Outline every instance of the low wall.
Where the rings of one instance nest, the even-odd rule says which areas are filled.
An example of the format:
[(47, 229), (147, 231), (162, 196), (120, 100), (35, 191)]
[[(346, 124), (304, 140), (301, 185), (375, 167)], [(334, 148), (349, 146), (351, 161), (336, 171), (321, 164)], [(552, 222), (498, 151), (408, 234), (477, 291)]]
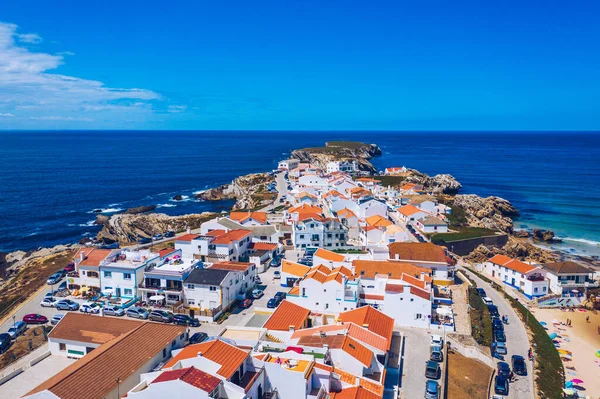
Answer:
[(45, 352), (39, 356), (33, 359), (29, 362), (29, 366), (31, 367), (37, 364), (51, 355), (51, 353), (52, 352), (48, 351), (46, 352)]
[(481, 351), (482, 350), (475, 346), (466, 345), (460, 342), (456, 339), (450, 335), (446, 335), (446, 338), (451, 347), (462, 355), (469, 358), (475, 359), (485, 364), (493, 369), (495, 368), (495, 363), (491, 357), (491, 356)]
[(21, 366), (13, 371), (7, 374), (0, 378), (0, 385), (2, 385), (7, 382), (14, 378), (23, 372), (23, 368)]
[(468, 255), (480, 245), (484, 245), (490, 247), (502, 247), (508, 243), (508, 235), (504, 234), (497, 235), (481, 237), (447, 242), (441, 242), (438, 244), (444, 246), (456, 254), (460, 256)]

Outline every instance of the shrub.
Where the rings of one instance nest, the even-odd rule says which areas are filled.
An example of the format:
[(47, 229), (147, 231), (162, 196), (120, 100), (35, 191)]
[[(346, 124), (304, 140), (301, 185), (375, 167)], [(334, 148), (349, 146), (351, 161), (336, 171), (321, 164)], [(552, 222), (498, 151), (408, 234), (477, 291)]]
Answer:
[(484, 346), (490, 346), (492, 342), (492, 325), (490, 313), (487, 307), (474, 287), (470, 287), (468, 291), (469, 295), (469, 303), (471, 307), (470, 313), (471, 319), (472, 335), (476, 342)]

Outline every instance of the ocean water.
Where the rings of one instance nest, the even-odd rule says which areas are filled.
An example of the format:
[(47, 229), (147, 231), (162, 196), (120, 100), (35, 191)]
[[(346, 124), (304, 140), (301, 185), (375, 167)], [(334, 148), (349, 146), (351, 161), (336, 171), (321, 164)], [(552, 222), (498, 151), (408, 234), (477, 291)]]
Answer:
[[(379, 144), (384, 154), (371, 160), (379, 170), (389, 166), (407, 166), (429, 174), (450, 173), (463, 184), (462, 193), (501, 196), (513, 202), (521, 212), (517, 227), (527, 228), (542, 227), (555, 231), (566, 242), (558, 247), (584, 254), (600, 254), (600, 137), (596, 133), (540, 132), (527, 133), (483, 132), (261, 132), (123, 131), (115, 132), (92, 131), (14, 132), (5, 131), (0, 134), (0, 252), (34, 248), (78, 241), (82, 237), (97, 234), (99, 227), (93, 225), (93, 210), (100, 209), (107, 215), (138, 205), (158, 205), (158, 211), (173, 215), (206, 211), (220, 211), (231, 206), (231, 202), (204, 202), (193, 199), (193, 193), (227, 182), (242, 174), (271, 170), (294, 149), (321, 145), (328, 140), (357, 140)], [(178, 194), (184, 195), (184, 201), (173, 201), (172, 197)]]

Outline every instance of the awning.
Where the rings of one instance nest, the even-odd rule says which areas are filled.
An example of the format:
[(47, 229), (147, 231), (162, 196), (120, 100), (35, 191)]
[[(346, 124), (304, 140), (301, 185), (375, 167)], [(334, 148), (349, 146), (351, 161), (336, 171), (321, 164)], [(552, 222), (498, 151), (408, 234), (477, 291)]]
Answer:
[(154, 301), (160, 301), (165, 299), (165, 296), (161, 295), (154, 295), (150, 297), (149, 296), (149, 300)]

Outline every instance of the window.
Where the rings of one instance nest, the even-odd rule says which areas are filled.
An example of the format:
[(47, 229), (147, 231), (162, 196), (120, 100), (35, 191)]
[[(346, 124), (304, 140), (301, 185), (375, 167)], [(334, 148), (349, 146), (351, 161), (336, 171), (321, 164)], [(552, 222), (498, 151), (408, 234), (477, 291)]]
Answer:
[(132, 289), (126, 289), (128, 288), (124, 289), (124, 295), (127, 296), (131, 296), (132, 294)]
[(300, 234), (299, 237), (300, 239), (304, 239), (304, 234)]
[(112, 278), (112, 272), (108, 271), (104, 271), (104, 277), (107, 278)]
[(302, 296), (306, 296), (306, 288), (302, 288)]
[(416, 319), (421, 319), (422, 317), (422, 315), (420, 314), (416, 314), (416, 318), (415, 316)]
[(538, 291), (538, 287), (535, 287), (534, 289), (534, 293), (537, 293)]
[(546, 292), (546, 289), (548, 288), (544, 287), (542, 289), (543, 292)]
[(328, 233), (327, 236), (327, 238), (332, 238), (332, 234), (330, 233)]
[(413, 302), (414, 300), (414, 298), (411, 298), (410, 301)]
[(208, 289), (210, 289), (210, 291), (216, 291), (217, 289), (217, 287), (216, 286), (212, 286)]
[(66, 344), (62, 343), (59, 343), (59, 350), (62, 351), (66, 351)]
[(164, 348), (163, 351), (163, 358), (166, 358), (167, 356), (167, 348)]
[(185, 337), (185, 333), (184, 333), (180, 335), (180, 340), (183, 340)]
[(195, 300), (191, 299), (188, 299), (188, 305), (195, 305)]
[(175, 348), (176, 344), (176, 342), (177, 341), (173, 340), (171, 346), (173, 348)]
[(327, 302), (325, 305), (325, 309), (328, 309), (329, 308), (329, 304)]
[(131, 274), (129, 273), (123, 273), (123, 278), (126, 280), (131, 280)]
[(195, 285), (193, 284), (188, 284), (187, 287), (189, 289), (195, 289)]

